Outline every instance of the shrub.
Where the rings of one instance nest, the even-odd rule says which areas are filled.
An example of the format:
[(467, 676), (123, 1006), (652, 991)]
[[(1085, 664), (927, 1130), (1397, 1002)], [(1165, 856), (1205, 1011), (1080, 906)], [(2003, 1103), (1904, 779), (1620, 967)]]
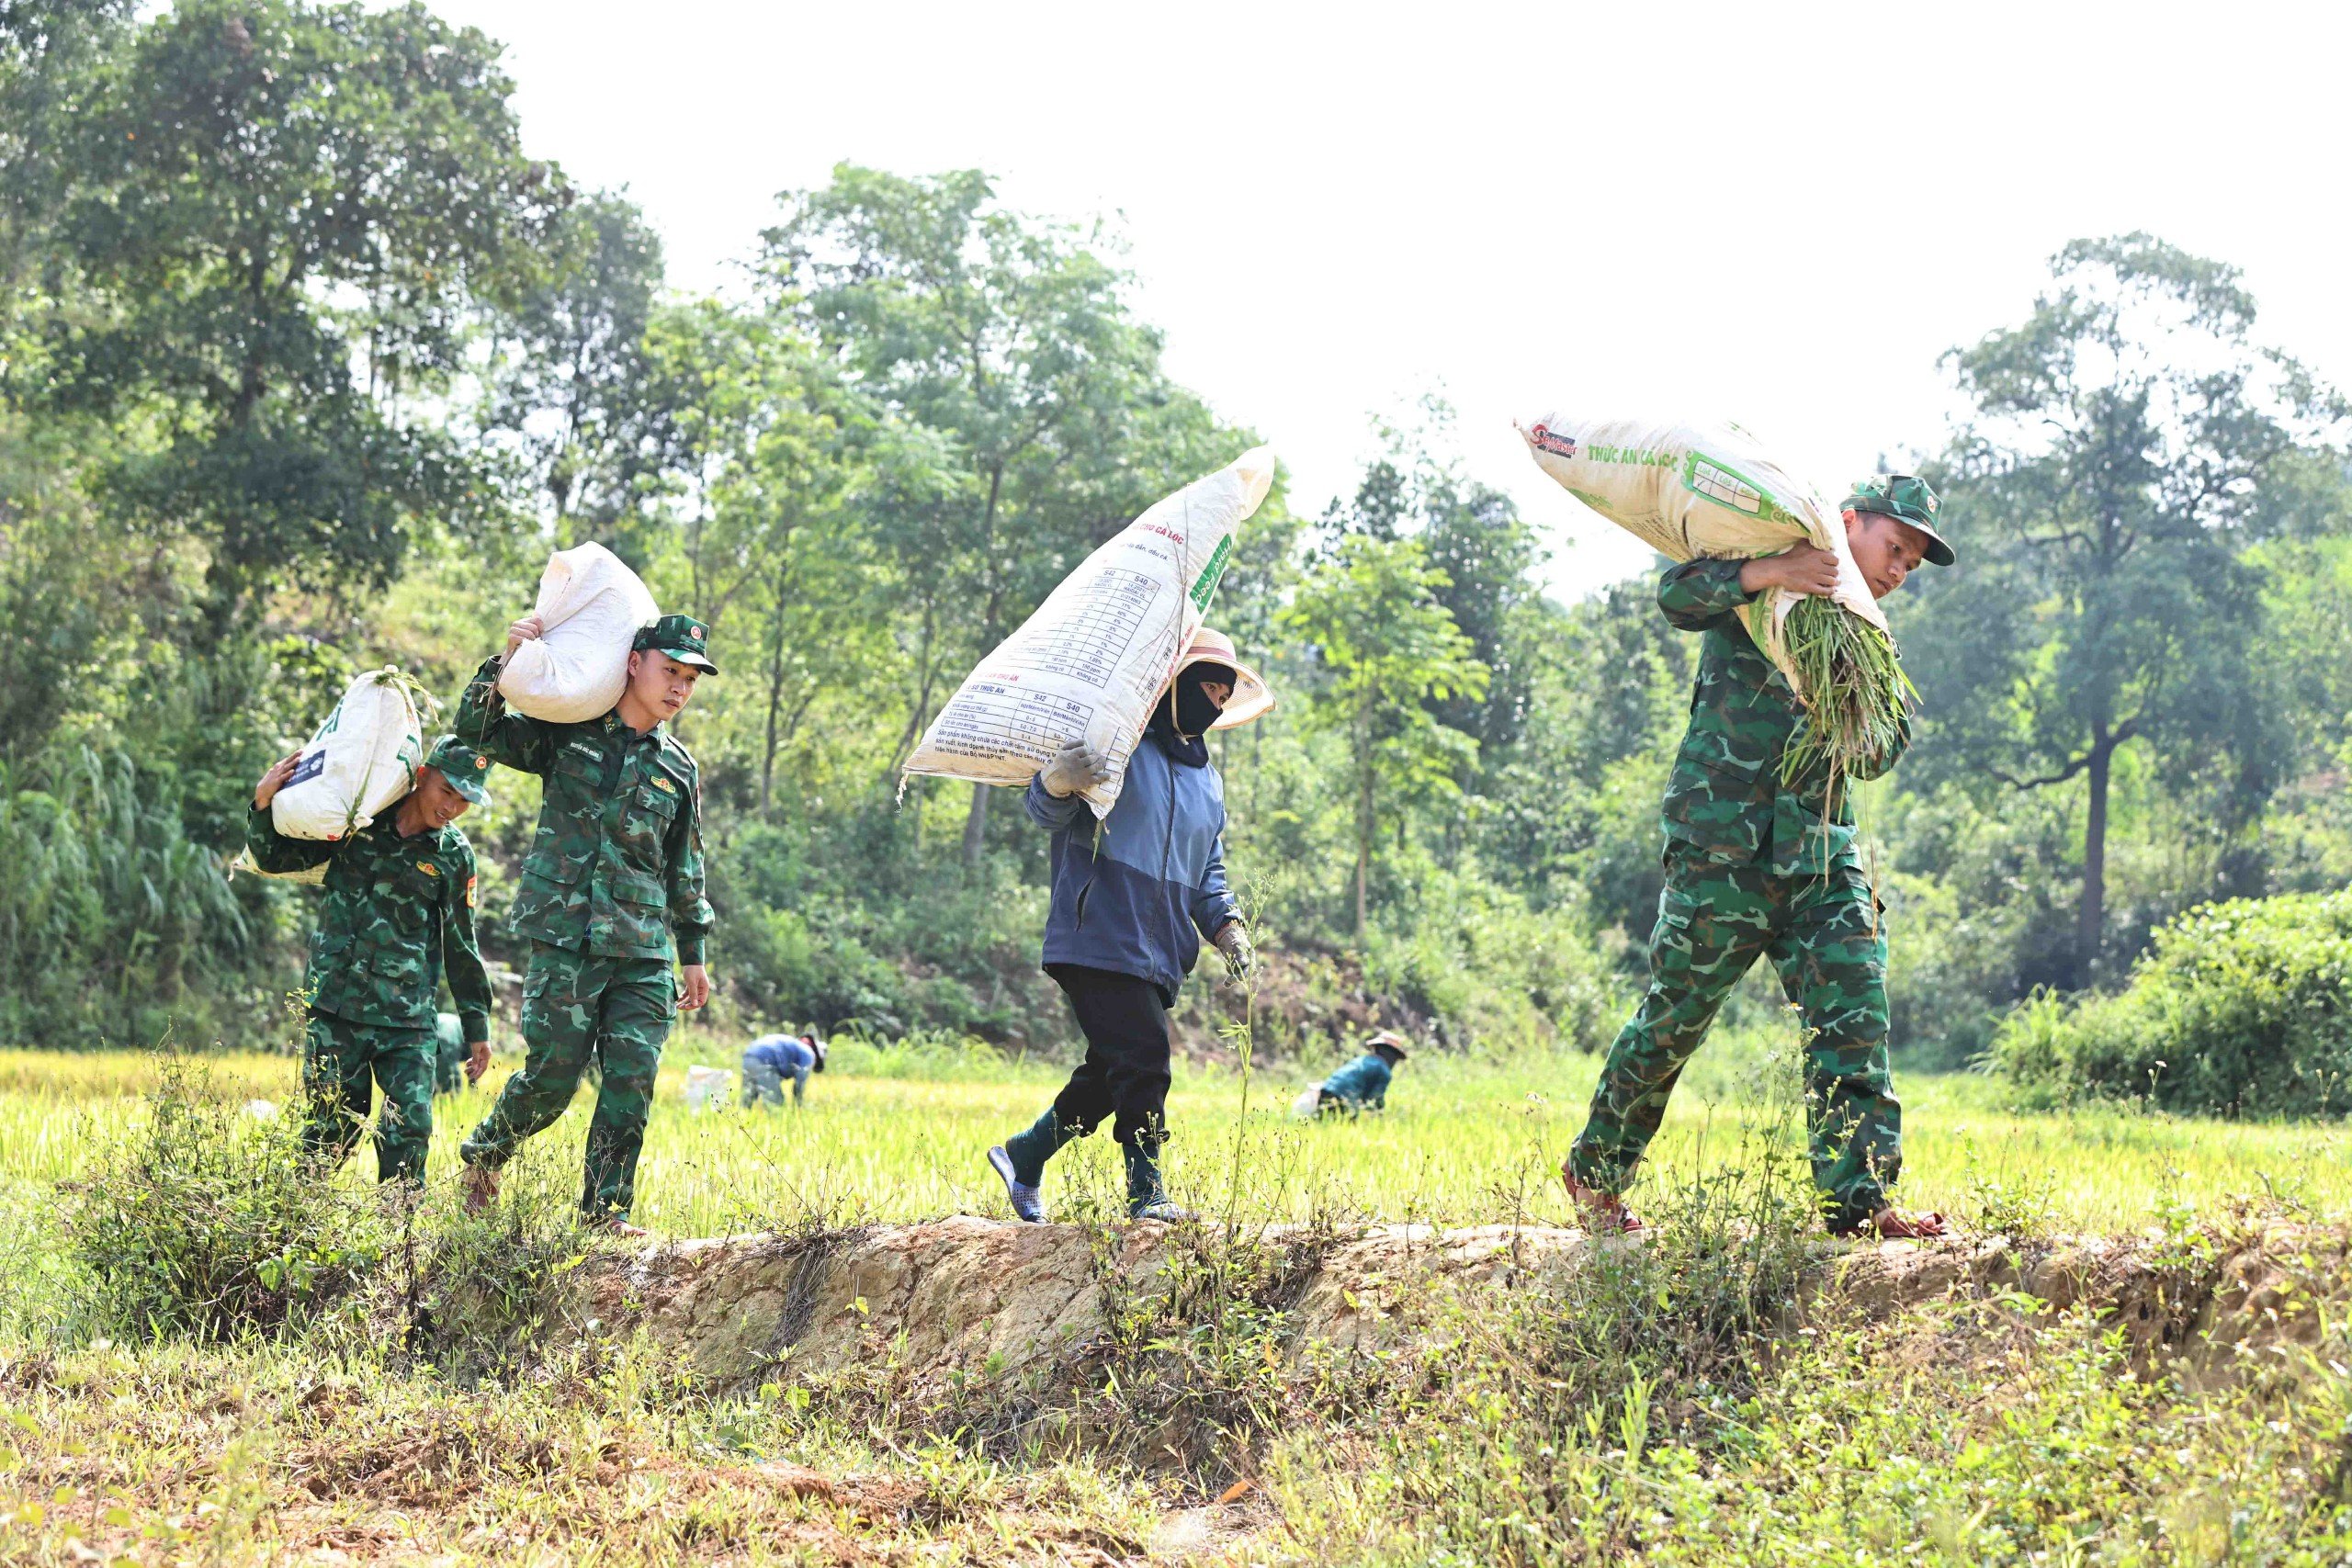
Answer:
[(185, 1061), (166, 1061), (147, 1124), (75, 1192), (69, 1218), (74, 1253), (93, 1283), (99, 1314), (127, 1336), (174, 1335), (218, 1341), (299, 1327), (346, 1303), (353, 1303), (394, 1240), (395, 1226), (375, 1194), (326, 1180), (301, 1149), (294, 1116), (258, 1120), (207, 1094), (202, 1078)]
[(2041, 994), (2013, 1011), (1994, 1038), (1991, 1062), (2025, 1089), (2062, 1099), (2078, 1094), (2143, 1098), (2169, 1111), (2252, 1117), (2325, 1114), (2342, 1111), (2352, 1099), (2352, 892), (2233, 900), (2191, 909), (2160, 928), (2121, 993), (2069, 1000)]

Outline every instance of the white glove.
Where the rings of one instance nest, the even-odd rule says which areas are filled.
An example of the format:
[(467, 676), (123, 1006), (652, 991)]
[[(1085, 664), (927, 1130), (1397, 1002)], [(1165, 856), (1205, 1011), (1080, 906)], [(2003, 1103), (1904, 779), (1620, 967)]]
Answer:
[(1245, 927), (1238, 920), (1232, 920), (1218, 930), (1213, 940), (1226, 962), (1229, 977), (1238, 983), (1247, 983), (1255, 974), (1257, 960), (1253, 943)]
[(1082, 741), (1072, 741), (1056, 752), (1037, 775), (1046, 792), (1058, 798), (1065, 798), (1104, 782), (1108, 775), (1109, 761), (1105, 753), (1089, 747)]

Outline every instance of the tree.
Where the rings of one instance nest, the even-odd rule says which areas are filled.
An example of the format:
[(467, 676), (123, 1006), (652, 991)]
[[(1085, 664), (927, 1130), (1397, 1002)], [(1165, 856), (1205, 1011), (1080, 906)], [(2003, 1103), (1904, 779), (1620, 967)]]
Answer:
[[(971, 169), (915, 180), (843, 164), (825, 189), (786, 195), (785, 221), (765, 234), (765, 269), (787, 308), (837, 354), (855, 385), (948, 446), (963, 494), (907, 514), (899, 554), (911, 566), (918, 609), (916, 705), (907, 726), (910, 740), (926, 716), (943, 661), (976, 660), (1002, 637), (1085, 553), (1164, 492), (1231, 459), (1238, 439), (1159, 370), (1159, 334), (1133, 317), (1123, 296), (1126, 276), (1098, 254), (1104, 236), (1023, 216), (995, 204), (989, 176)], [(989, 790), (976, 784), (962, 844), (967, 864), (984, 847)]]
[(518, 440), (537, 489), (553, 516), (610, 524), (644, 499), (667, 455), (660, 423), (639, 396), (647, 374), (645, 344), (664, 274), (661, 244), (634, 202), (616, 194), (599, 193), (568, 207), (555, 220), (545, 246), (500, 313), (498, 328), (509, 355), (490, 382), (486, 423)]
[(861, 675), (884, 612), (871, 564), (869, 495), (874, 464), (888, 460), (891, 440), (885, 417), (786, 317), (702, 299), (661, 310), (643, 346), (643, 404), (658, 409), (687, 484), (690, 513), (679, 530), (688, 602), (713, 626), (739, 617), (761, 622), (759, 668), (764, 693), (758, 746), (757, 808), (763, 817), (774, 807), (776, 762), (820, 687)]
[(476, 31), (447, 27), (417, 4), (382, 12), (286, 0), (184, 0), (99, 61), (55, 153), (61, 187), (47, 294), (72, 306), (50, 310), (39, 333), (45, 385), (18, 394), (117, 420), (129, 437), (100, 476), (104, 491), (127, 520), (160, 534), (193, 533), (207, 547), (215, 626), (231, 624), (273, 585), (382, 585), (393, 576), (413, 530), (427, 518), (467, 525), (495, 513), (492, 477), (424, 408), (458, 369), (470, 322), (563, 197), (560, 175), (523, 156), (496, 46)]
[(1419, 542), (1350, 536), (1340, 539), (1329, 558), (1305, 579), (1284, 620), (1286, 628), (1313, 645), (1321, 677), (1317, 701), (1301, 718), (1306, 728), (1339, 734), (1347, 747), (1356, 840), (1354, 926), (1359, 943), (1366, 938), (1371, 857), (1384, 826), (1402, 806), (1415, 798), (1459, 794), (1458, 776), (1476, 760), (1476, 739), (1434, 717), (1430, 705), (1484, 695), (1489, 673), (1437, 594), (1449, 584), (1444, 573), (1429, 565)]
[(1944, 464), (1947, 515), (1962, 559), (1957, 574), (1924, 573), (1928, 603), (1905, 643), (1928, 703), (1925, 780), (1942, 771), (1973, 771), (2023, 792), (2083, 783), (2085, 824), (2071, 974), (2076, 986), (2093, 978), (2106, 935), (2106, 867), (2114, 767), (2125, 748), (2140, 748), (2177, 788), (2203, 779), (2225, 819), (2245, 821), (2269, 798), (2284, 755), (2280, 694), (2257, 650), (2268, 636), (2263, 569), (2248, 551), (2295, 516), (2312, 442), (2345, 410), (2290, 359), (2252, 344), (2256, 306), (2233, 269), (2137, 234), (2070, 243), (2053, 261), (2054, 283), (2024, 322), (1947, 356), (1976, 410)]
[(1430, 564), (1446, 576), (1436, 592), (1490, 672), (1484, 696), (1455, 695), (1440, 705), (1440, 721), (1475, 735), (1488, 751), (1515, 741), (1528, 712), (1530, 649), (1544, 593), (1533, 573), (1544, 557), (1532, 529), (1521, 519), (1510, 496), (1467, 476), (1453, 450), (1454, 411), (1442, 397), (1431, 393), (1420, 399), (1406, 420), (1374, 420), (1381, 453), (1368, 464), (1352, 498), (1332, 500), (1321, 519), (1328, 538), (1356, 535), (1385, 543), (1408, 537), (1420, 539)]

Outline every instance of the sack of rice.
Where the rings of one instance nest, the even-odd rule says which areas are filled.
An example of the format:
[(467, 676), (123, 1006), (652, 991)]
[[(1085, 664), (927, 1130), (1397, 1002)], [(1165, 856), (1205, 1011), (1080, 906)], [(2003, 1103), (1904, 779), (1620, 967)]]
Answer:
[(992, 784), (1024, 785), (1062, 745), (1082, 739), (1112, 760), (1107, 779), (1083, 795), (1098, 818), (1107, 816), (1122, 789), (1126, 762), (1182, 649), (1189, 646), (1231, 554), (1239, 525), (1256, 512), (1271, 483), (1275, 460), (1271, 446), (1260, 446), (1153, 505), (1073, 570), (1022, 626), (978, 663), (933, 721), (901, 771)]
[(295, 770), (269, 804), (274, 827), (287, 838), (336, 841), (368, 827), (376, 817), (410, 792), (424, 758), (423, 714), (434, 707), (432, 697), (394, 666), (358, 676), (302, 749)]
[(534, 610), (543, 625), (541, 638), (522, 644), (504, 662), (498, 683), (501, 694), (516, 712), (550, 723), (573, 723), (600, 717), (617, 703), (626, 685), (628, 659), (637, 631), (658, 617), (656, 603), (638, 575), (602, 545), (589, 543), (552, 555), (545, 570)]
[(1782, 755), (1784, 777), (1826, 761), (1835, 770), (1873, 762), (1894, 743), (1917, 694), (1901, 668), (1884, 616), (1853, 560), (1838, 512), (1768, 455), (1754, 435), (1736, 423), (1704, 428), (1637, 420), (1579, 420), (1553, 413), (1517, 423), (1537, 465), (1585, 504), (1679, 563), (1702, 557), (1747, 558), (1775, 554), (1808, 541), (1838, 558), (1838, 587), (1828, 599), (1778, 589), (1741, 612), (1750, 635), (1788, 677), (1806, 714)]

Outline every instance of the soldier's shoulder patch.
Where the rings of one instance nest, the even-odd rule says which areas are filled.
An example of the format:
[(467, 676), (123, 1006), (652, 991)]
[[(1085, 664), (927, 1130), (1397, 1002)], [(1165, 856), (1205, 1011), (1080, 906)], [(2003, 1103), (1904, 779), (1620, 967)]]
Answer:
[(476, 892), (478, 877), (469, 874), (466, 880), (464, 895), (466, 906), (470, 909), (476, 907)]

